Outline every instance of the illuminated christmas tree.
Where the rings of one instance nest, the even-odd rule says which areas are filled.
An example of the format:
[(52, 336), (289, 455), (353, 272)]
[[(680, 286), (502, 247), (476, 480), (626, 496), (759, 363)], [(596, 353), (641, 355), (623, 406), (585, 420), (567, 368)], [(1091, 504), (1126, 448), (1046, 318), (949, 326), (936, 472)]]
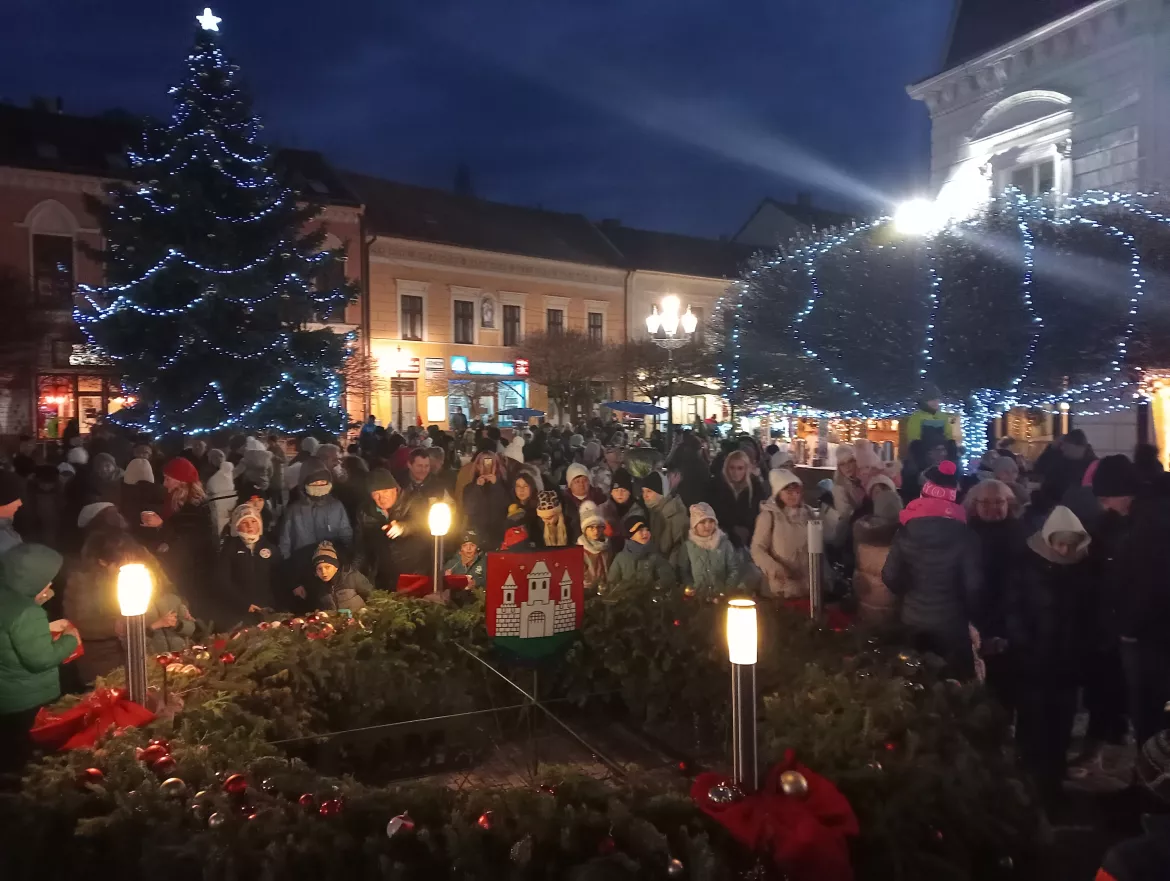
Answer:
[(110, 186), (105, 199), (92, 199), (90, 208), (99, 219), (105, 247), (97, 254), (105, 268), (105, 287), (83, 287), (75, 317), (90, 339), (119, 364), (127, 392), (137, 397), (137, 405), (117, 415), (122, 423), (155, 433), (174, 431), (194, 433), (226, 428), (338, 431), (344, 424), (339, 373), (345, 357), (346, 339), (329, 330), (305, 328), (317, 315), (341, 308), (356, 296), (356, 286), (338, 281), (342, 250), (323, 250), (324, 228), (306, 229), (322, 206), (286, 186), (273, 172), (271, 151), (260, 141), (260, 128), (238, 70), (217, 46), (218, 20), (207, 9), (201, 18), (185, 81), (170, 90), (175, 107), (169, 123), (147, 131), (142, 151), (129, 153), (130, 181)]

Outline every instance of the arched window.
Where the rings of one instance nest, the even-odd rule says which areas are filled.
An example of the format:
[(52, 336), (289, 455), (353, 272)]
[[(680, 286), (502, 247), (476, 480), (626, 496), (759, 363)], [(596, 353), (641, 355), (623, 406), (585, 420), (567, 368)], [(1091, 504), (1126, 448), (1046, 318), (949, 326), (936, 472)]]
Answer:
[(75, 284), (75, 240), (79, 226), (72, 212), (55, 200), (46, 200), (33, 208), (26, 217), (25, 224), (29, 231), (31, 283), (37, 305), (47, 308), (72, 309)]

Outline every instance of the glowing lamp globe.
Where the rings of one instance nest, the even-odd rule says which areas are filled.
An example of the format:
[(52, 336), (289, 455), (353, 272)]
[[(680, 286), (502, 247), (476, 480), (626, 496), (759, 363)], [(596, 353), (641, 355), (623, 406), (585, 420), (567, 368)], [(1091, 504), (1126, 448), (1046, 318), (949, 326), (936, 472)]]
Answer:
[(748, 599), (733, 599), (728, 602), (726, 624), (729, 660), (732, 664), (743, 665), (752, 665), (757, 663), (758, 649), (757, 618), (755, 601)]
[(656, 306), (652, 307), (652, 312), (646, 319), (646, 324), (648, 332), (652, 335), (657, 333), (661, 325), (661, 316)]
[(431, 536), (445, 536), (451, 527), (452, 517), (451, 507), (445, 502), (438, 502), (431, 506), (428, 517)]
[(681, 324), (683, 332), (688, 335), (695, 333), (698, 323), (698, 318), (694, 315), (689, 305), (681, 318)]
[(150, 572), (143, 563), (130, 563), (120, 567), (117, 583), (117, 596), (122, 615), (128, 617), (144, 615), (150, 603), (153, 587)]

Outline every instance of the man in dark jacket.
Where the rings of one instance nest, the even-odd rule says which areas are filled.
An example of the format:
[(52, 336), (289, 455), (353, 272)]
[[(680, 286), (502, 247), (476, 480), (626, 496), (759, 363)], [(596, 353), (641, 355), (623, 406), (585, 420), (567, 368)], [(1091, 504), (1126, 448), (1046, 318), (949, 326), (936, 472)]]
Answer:
[(1068, 490), (1079, 485), (1087, 469), (1096, 457), (1083, 432), (1076, 428), (1059, 440), (1059, 455), (1050, 455), (1043, 466), (1043, 480), (1038, 499), (1040, 510), (1046, 511), (1059, 504)]
[(369, 493), (358, 512), (358, 567), (377, 589), (392, 591), (397, 589), (399, 576), (405, 574), (425, 574), (431, 571), (432, 543), (427, 522), (430, 499), (424, 493), (403, 492), (391, 473), (385, 469), (375, 469), (369, 475)]
[(954, 462), (945, 461), (926, 472), (921, 497), (911, 502), (901, 514), (902, 529), (897, 532), (882, 572), (883, 581), (893, 594), (901, 598), (901, 619), (918, 647), (944, 657), (956, 678), (971, 678), (974, 673), (974, 658), (968, 625), (977, 619), (982, 587), (980, 546), (966, 523), (965, 511), (956, 504), (958, 482)]
[(225, 603), (230, 607), (234, 621), (246, 613), (289, 608), (289, 597), (283, 597), (278, 601), (275, 590), (280, 559), (279, 550), (263, 534), (262, 517), (251, 504), (243, 504), (233, 510), (230, 522), (230, 534), (221, 548), (219, 558), (219, 590)]

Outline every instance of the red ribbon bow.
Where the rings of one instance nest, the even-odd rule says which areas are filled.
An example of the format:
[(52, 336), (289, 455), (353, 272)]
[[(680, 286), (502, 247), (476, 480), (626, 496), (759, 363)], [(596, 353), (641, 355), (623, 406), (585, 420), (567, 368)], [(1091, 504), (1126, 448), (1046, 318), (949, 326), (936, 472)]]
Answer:
[[(788, 750), (783, 761), (770, 770), (760, 792), (744, 796), (729, 804), (717, 803), (710, 798), (710, 792), (717, 785), (729, 783), (727, 776), (711, 772), (699, 775), (691, 789), (692, 798), (698, 807), (726, 828), (737, 841), (756, 852), (769, 855), (791, 881), (853, 881), (847, 838), (859, 834), (858, 822), (847, 800), (831, 782), (796, 761), (794, 751)], [(785, 795), (779, 781), (785, 771), (798, 771), (809, 785), (805, 796)]]
[(155, 714), (128, 699), (126, 689), (98, 688), (73, 707), (56, 714), (45, 708), (39, 710), (30, 733), (35, 742), (41, 746), (56, 750), (68, 750), (92, 747), (111, 727), (116, 731), (146, 724), (155, 719)]

